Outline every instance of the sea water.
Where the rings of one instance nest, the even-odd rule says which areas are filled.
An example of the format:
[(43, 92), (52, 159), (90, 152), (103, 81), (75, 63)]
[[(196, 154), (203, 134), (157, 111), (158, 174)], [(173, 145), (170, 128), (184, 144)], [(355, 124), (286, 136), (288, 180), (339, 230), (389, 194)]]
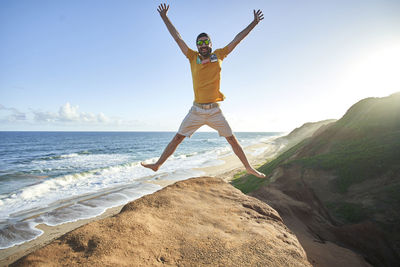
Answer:
[[(190, 138), (186, 138), (176, 151), (156, 173), (140, 165), (140, 161), (155, 162), (176, 133), (170, 132), (0, 132), (0, 249), (8, 248), (32, 240), (43, 233), (40, 229), (34, 228), (39, 224), (46, 224), (52, 226), (98, 216), (107, 209), (125, 204), (142, 196), (158, 190), (162, 187), (151, 182), (155, 180), (181, 180), (205, 174), (193, 169), (222, 164), (220, 158), (232, 153), (227, 141), (215, 132), (197, 132)], [(265, 142), (280, 133), (234, 133), (243, 147), (258, 143)]]

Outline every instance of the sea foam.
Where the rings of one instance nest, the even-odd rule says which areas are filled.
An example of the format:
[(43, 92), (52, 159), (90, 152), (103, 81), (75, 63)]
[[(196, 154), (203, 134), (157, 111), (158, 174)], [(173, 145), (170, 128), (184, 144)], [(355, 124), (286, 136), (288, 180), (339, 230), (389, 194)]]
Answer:
[[(125, 204), (146, 194), (152, 193), (162, 187), (148, 182), (159, 180), (181, 180), (205, 174), (197, 168), (223, 164), (220, 158), (231, 154), (232, 150), (226, 141), (215, 134), (203, 133), (193, 137), (190, 142), (184, 143), (165, 163), (156, 173), (140, 165), (140, 161), (155, 162), (173, 135), (168, 133), (45, 133), (22, 133), (27, 136), (32, 135), (41, 145), (42, 151), (36, 151), (35, 141), (28, 142), (32, 147), (22, 147), (6, 157), (15, 159), (6, 164), (8, 170), (0, 180), (0, 249), (11, 247), (31, 240), (41, 235), (42, 231), (36, 227), (39, 223), (52, 226), (98, 216), (109, 208)], [(267, 136), (263, 135), (245, 134), (240, 139), (243, 146), (249, 145)], [(15, 147), (19, 140), (16, 136), (14, 144), (7, 143), (10, 149)], [(54, 143), (52, 147), (49, 136)]]
[[(128, 163), (50, 178), (44, 180), (37, 184), (25, 187), (11, 194), (4, 194), (0, 196), (0, 223), (3, 227), (0, 232), (0, 248), (7, 248), (33, 239), (41, 235), (42, 231), (34, 227), (40, 224), (53, 226), (69, 222), (95, 217), (102, 214), (106, 209), (125, 204), (135, 199), (158, 190), (160, 186), (138, 181), (149, 180), (182, 180), (190, 177), (203, 175), (203, 172), (193, 170), (193, 168), (216, 165), (224, 163), (218, 159), (218, 155), (228, 152), (226, 148), (222, 148), (204, 153), (191, 153), (189, 157), (185, 155), (172, 156), (160, 169), (157, 173), (143, 167), (137, 162)], [(158, 158), (152, 158), (147, 161), (154, 161)], [(34, 215), (35, 219), (26, 219)], [(77, 155), (70, 158), (82, 157)]]

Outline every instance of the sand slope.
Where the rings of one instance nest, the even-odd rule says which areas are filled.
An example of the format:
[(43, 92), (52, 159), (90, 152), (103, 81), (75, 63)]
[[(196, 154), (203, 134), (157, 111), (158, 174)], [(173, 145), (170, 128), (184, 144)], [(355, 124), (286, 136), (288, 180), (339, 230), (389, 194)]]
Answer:
[(360, 254), (345, 247), (338, 245), (337, 239), (335, 239), (330, 231), (335, 227), (326, 216), (326, 212), (321, 207), (319, 202), (309, 189), (297, 190), (296, 194), (287, 186), (284, 190), (275, 183), (268, 187), (265, 187), (250, 194), (262, 201), (268, 202), (273, 208), (279, 212), (284, 222), (296, 235), (300, 243), (306, 252), (309, 262), (315, 267), (372, 267)]
[(16, 262), (13, 266), (55, 266), (66, 265), (127, 266), (146, 266), (169, 265), (192, 266), (310, 266), (305, 254), (296, 237), (283, 223), (278, 213), (266, 204), (254, 198), (245, 195), (219, 178), (201, 177), (182, 181), (164, 188), (154, 194), (148, 195), (126, 205), (117, 215), (85, 225), (63, 236), (44, 247)]

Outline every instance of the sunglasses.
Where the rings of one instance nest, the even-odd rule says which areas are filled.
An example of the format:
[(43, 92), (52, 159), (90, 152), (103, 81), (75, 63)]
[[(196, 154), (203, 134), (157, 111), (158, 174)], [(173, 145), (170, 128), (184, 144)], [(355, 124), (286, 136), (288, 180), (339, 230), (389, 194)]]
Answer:
[(209, 45), (210, 44), (210, 40), (208, 39), (204, 40), (199, 40), (197, 41), (197, 45), (200, 46), (204, 43), (205, 45)]

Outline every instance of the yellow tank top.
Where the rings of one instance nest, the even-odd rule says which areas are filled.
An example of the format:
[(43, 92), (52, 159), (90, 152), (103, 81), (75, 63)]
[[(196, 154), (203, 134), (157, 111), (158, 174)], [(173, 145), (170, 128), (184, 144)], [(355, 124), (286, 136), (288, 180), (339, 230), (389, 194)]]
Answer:
[(228, 52), (228, 48), (227, 46), (223, 48), (215, 50), (211, 55), (210, 62), (202, 64), (199, 57), (199, 53), (193, 50), (189, 49), (187, 56), (190, 62), (195, 100), (195, 102), (200, 103), (210, 103), (219, 101), (223, 101), (225, 97), (220, 91), (220, 80), (221, 66), (223, 59), (227, 56)]

